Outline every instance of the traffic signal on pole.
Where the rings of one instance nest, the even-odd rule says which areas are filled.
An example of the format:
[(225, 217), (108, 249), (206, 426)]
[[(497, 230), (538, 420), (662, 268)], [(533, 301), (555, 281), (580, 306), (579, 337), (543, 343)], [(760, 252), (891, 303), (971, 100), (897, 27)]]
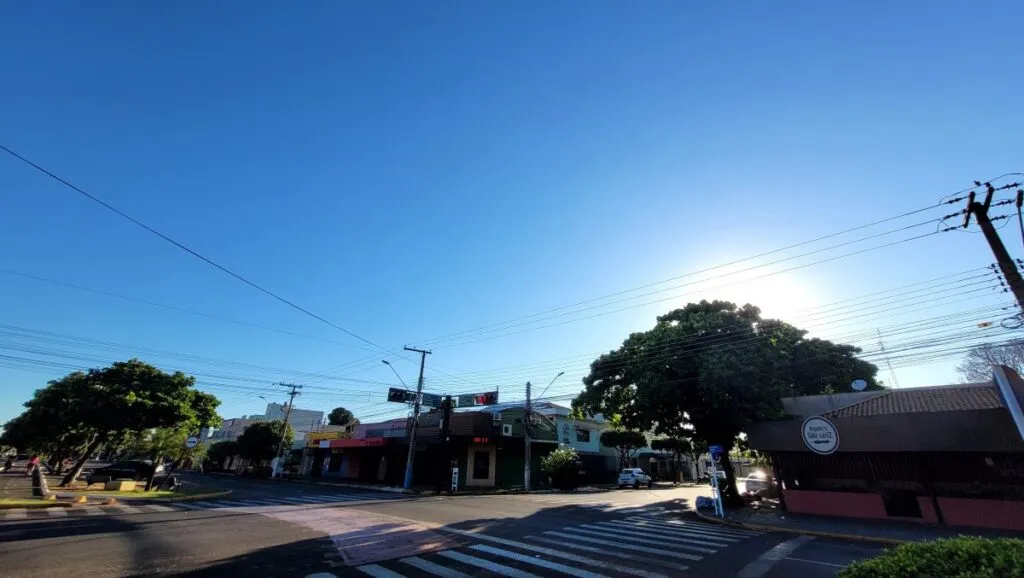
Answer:
[(406, 403), (406, 402), (410, 401), (410, 396), (412, 392), (403, 389), (395, 388), (389, 388), (388, 392), (387, 401), (392, 402)]

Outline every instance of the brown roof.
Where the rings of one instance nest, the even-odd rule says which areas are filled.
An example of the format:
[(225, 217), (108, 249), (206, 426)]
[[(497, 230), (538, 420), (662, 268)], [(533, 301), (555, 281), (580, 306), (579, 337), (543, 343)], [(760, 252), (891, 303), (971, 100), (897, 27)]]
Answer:
[(932, 412), (993, 409), (1004, 407), (1000, 394), (996, 386), (991, 383), (969, 384), (900, 389), (891, 390), (883, 394), (830, 412), (826, 415), (838, 418)]

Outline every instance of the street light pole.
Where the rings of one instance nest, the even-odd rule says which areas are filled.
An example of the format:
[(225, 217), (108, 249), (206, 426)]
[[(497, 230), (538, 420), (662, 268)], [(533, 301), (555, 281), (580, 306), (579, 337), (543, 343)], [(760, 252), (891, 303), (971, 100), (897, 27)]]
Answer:
[[(416, 438), (416, 429), (418, 425), (418, 420), (420, 412), (422, 393), (424, 378), (425, 358), (432, 351), (412, 348), (406, 346), (404, 350), (420, 353), (421, 359), (416, 395), (414, 402), (414, 411), (409, 436), (409, 447), (403, 486), (405, 490), (411, 489), (413, 478), (413, 472)], [(390, 367), (390, 363), (386, 362)]]

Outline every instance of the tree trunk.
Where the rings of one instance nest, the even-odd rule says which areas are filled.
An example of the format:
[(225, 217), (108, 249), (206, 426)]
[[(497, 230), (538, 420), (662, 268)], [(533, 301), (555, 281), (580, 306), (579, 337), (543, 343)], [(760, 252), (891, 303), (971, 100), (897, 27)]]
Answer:
[(160, 491), (169, 480), (176, 470), (179, 468), (183, 461), (183, 457), (180, 457), (174, 461), (170, 470), (166, 472), (161, 482), (154, 491)]
[(157, 470), (163, 458), (163, 455), (156, 455), (153, 460), (153, 469), (148, 478), (145, 487), (145, 491), (149, 491), (151, 490), (156, 476)]
[(719, 488), (721, 493), (724, 507), (742, 507), (743, 501), (738, 491), (736, 482), (735, 475), (729, 455), (733, 446), (728, 446), (723, 446), (723, 454), (720, 461), (720, 469), (726, 473), (726, 480), (718, 480)]
[(97, 436), (87, 447), (70, 472), (67, 473), (60, 483), (59, 487), (67, 487), (77, 479), (83, 469), (86, 462), (95, 450), (96, 451), (103, 441), (101, 437)]

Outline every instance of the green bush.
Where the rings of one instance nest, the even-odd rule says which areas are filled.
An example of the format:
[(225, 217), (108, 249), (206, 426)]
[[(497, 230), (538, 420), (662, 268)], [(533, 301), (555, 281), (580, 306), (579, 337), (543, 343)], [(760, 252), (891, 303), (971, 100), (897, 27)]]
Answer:
[(578, 473), (580, 466), (580, 460), (575, 450), (569, 447), (560, 447), (543, 457), (540, 463), (541, 472), (550, 477), (554, 487), (558, 489), (575, 489), (578, 485)]
[(1024, 578), (1024, 540), (1006, 538), (992, 539), (962, 536), (958, 538), (941, 539), (929, 542), (909, 543), (887, 550), (879, 556), (852, 564), (839, 573), (839, 578), (888, 578), (917, 577), (967, 578), (972, 577)]

